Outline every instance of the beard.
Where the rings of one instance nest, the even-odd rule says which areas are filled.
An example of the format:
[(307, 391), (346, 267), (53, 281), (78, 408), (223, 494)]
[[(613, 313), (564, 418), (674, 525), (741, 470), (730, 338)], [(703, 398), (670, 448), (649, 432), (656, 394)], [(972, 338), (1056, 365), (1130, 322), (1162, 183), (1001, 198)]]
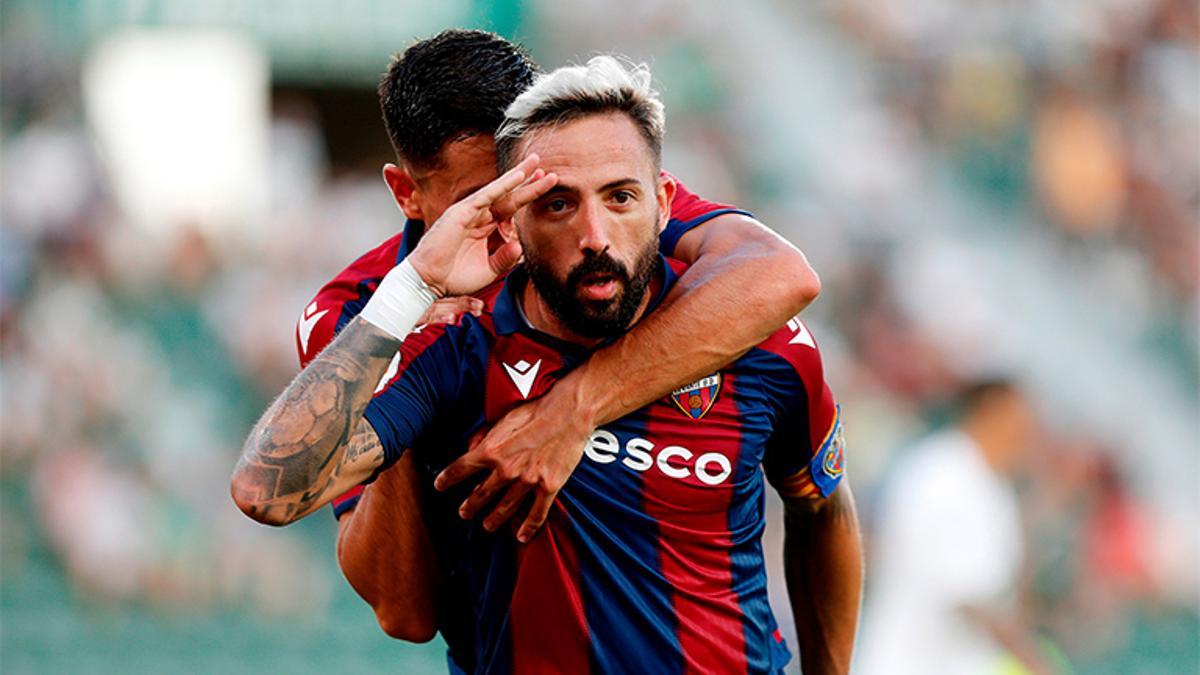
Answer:
[[(525, 249), (526, 267), (530, 280), (551, 311), (566, 328), (583, 337), (600, 339), (618, 336), (627, 330), (644, 298), (650, 282), (658, 266), (658, 240), (654, 236), (635, 258), (633, 271), (604, 251), (598, 253), (586, 252), (584, 260), (569, 272), (565, 280), (559, 280), (550, 269), (529, 247)], [(611, 275), (620, 285), (620, 290), (611, 298), (604, 300), (590, 300), (581, 296), (582, 279), (593, 274)]]

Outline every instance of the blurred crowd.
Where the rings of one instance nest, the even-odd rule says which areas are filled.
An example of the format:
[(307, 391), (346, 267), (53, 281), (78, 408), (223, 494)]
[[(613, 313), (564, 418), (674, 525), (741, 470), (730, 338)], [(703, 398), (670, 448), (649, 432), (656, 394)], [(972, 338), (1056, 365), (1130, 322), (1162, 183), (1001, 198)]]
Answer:
[[(1200, 285), (1200, 18), (1191, 0), (762, 2), (699, 12), (683, 1), (656, 0), (624, 14), (593, 0), (573, 4), (529, 2), (521, 36), (547, 67), (608, 49), (651, 60), (668, 105), (667, 167), (702, 195), (747, 207), (806, 251), (826, 284), (807, 319), (825, 353), (828, 375), (847, 413), (850, 473), (864, 511), (869, 566), (876, 491), (914, 442), (950, 421), (958, 392), (978, 378), (1000, 372), (1023, 383), (1035, 405), (1039, 427), (1017, 479), (1025, 553), (1017, 595), (1023, 620), (1081, 668), (1146, 663), (1161, 651), (1167, 664), (1197, 664), (1196, 422), (1200, 388), (1197, 319)], [(349, 588), (312, 561), (330, 556), (332, 543), (303, 530), (264, 537), (231, 507), (227, 476), (253, 418), (296, 372), (294, 321), (320, 284), (403, 223), (376, 172), (389, 155), (381, 128), (360, 130), (380, 147), (374, 162), (337, 162), (326, 138), (339, 119), (320, 113), (295, 83), (273, 102), (270, 124), (270, 214), (230, 232), (195, 222), (165, 223), (151, 236), (128, 220), (89, 133), (78, 85), (78, 63), (9, 36), (2, 47), (3, 143), (0, 153), (0, 465), (3, 584), (15, 583), (43, 545), (85, 603), (144, 603), (193, 611), (229, 607), (265, 613), (316, 613)], [(1142, 418), (1160, 434), (1138, 441)]]

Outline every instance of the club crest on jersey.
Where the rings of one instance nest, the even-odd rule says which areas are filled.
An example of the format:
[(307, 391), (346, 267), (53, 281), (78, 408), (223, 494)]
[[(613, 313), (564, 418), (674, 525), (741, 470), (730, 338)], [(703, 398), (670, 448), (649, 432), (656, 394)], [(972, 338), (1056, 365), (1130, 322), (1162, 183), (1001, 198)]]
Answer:
[(695, 420), (702, 419), (709, 411), (715, 402), (721, 387), (721, 377), (720, 373), (715, 373), (687, 386), (677, 389), (671, 393), (670, 398), (675, 405), (685, 414)]
[(835, 423), (835, 428), (824, 452), (822, 463), (822, 471), (831, 479), (839, 478), (844, 472), (844, 448), (845, 444), (844, 429), (839, 418)]

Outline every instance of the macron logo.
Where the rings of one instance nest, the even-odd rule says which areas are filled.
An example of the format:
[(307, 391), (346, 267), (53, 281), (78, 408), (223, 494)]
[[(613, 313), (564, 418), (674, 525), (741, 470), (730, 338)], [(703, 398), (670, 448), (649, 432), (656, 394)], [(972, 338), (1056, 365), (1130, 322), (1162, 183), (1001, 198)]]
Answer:
[(532, 365), (522, 359), (514, 365), (503, 363), (504, 368), (522, 396), (527, 399), (542, 362), (541, 358)]
[(311, 334), (315, 326), (319, 321), (328, 311), (328, 309), (317, 312), (317, 303), (315, 301), (306, 308), (299, 321), (297, 328), (302, 352), (308, 354), (308, 345)]
[(796, 331), (795, 335), (789, 340), (788, 344), (803, 344), (815, 349), (816, 345), (806, 326), (802, 323), (798, 317), (794, 317), (787, 322), (787, 325), (790, 330)]

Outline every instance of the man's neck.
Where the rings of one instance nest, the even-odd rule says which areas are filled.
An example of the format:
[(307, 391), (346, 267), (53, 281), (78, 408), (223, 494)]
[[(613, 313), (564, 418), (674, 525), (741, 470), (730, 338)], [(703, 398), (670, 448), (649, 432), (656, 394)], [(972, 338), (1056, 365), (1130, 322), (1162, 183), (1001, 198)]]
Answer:
[[(593, 348), (603, 342), (603, 338), (594, 338), (581, 335), (569, 329), (556, 315), (535, 288), (531, 280), (527, 279), (519, 295), (518, 307), (532, 327), (537, 330), (562, 340), (588, 348)], [(650, 302), (661, 286), (662, 281), (656, 276), (649, 285), (629, 326), (634, 325), (645, 312)]]

